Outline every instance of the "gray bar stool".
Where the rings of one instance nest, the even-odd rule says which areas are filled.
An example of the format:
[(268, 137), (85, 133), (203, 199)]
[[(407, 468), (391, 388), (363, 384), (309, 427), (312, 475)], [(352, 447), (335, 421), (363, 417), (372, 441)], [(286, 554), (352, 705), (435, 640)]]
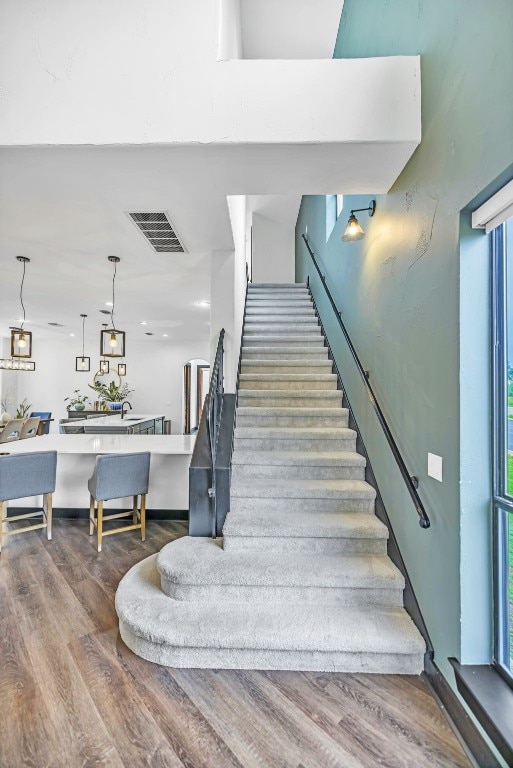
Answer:
[[(33, 452), (14, 455), (0, 456), (0, 554), (3, 537), (38, 529), (47, 528), (47, 540), (52, 539), (52, 494), (55, 490), (57, 457), (57, 451), (47, 451), (43, 452)], [(7, 501), (39, 495), (43, 495), (43, 510), (7, 517)], [(11, 530), (4, 532), (4, 523), (32, 518), (43, 514), (43, 522), (37, 524)]]
[[(93, 474), (88, 483), (90, 494), (90, 525), (89, 532), (92, 536), (95, 526), (97, 533), (97, 551), (101, 553), (103, 536), (131, 530), (141, 529), (141, 540), (145, 541), (146, 507), (146, 496), (149, 484), (150, 452), (123, 454), (110, 454), (97, 457)], [(133, 495), (133, 506), (131, 510), (104, 516), (104, 501), (121, 498)], [(133, 519), (132, 524), (106, 531), (103, 530), (103, 521), (126, 517), (131, 515)], [(140, 509), (138, 509), (138, 495), (142, 496)]]

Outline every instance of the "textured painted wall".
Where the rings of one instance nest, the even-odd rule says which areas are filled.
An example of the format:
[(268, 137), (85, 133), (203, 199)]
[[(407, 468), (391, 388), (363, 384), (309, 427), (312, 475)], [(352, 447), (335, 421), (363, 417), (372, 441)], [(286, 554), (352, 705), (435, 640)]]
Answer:
[[(306, 228), (357, 348), (409, 468), (420, 480), (420, 493), (433, 522), (430, 531), (422, 531), (377, 422), (363, 394), (363, 388), (326, 302), (321, 307), (380, 487), (435, 646), (436, 660), (451, 681), (453, 676), (445, 659), (452, 655), (484, 661), (490, 654), (490, 585), (487, 543), (489, 509), (483, 503), (472, 511), (466, 533), (479, 557), (471, 564), (466, 560), (463, 568), (481, 579), (481, 588), (462, 600), (460, 586), (460, 470), (478, 472), (479, 493), (489, 486), (488, 446), (481, 453), (481, 464), (460, 457), (460, 213), (479, 192), (494, 182), (513, 160), (512, 50), (513, 4), (508, 0), (432, 0), (346, 0), (334, 56), (349, 57), (421, 54), (423, 141), (387, 196), (377, 196), (377, 212), (372, 220), (363, 215), (361, 222), (368, 236), (359, 243), (347, 244), (340, 241), (350, 208), (366, 205), (373, 194), (344, 198), (344, 210), (326, 244), (325, 197), (304, 196), (296, 230), (296, 280), (314, 274), (300, 235)], [(488, 318), (486, 291), (469, 290), (476, 281), (466, 272), (464, 303), (469, 316), (469, 301), (478, 298), (472, 311)], [(485, 235), (467, 232), (468, 238), (480, 246), (461, 267), (470, 271), (476, 258), (481, 271), (488, 257)], [(474, 441), (481, 441), (489, 425), (483, 400), (468, 398), (480, 410), (476, 412)], [(443, 456), (444, 472), (442, 484), (427, 476), (427, 451)], [(486, 343), (486, 320), (477, 341)], [(471, 425), (473, 411), (461, 414)], [(488, 377), (486, 354), (480, 364)], [(468, 631), (462, 641), (460, 620)], [(468, 621), (470, 609), (476, 610), (473, 623)], [(314, 293), (322, 293), (314, 278)], [(488, 393), (481, 380), (481, 396)], [(483, 536), (481, 548), (474, 545)]]

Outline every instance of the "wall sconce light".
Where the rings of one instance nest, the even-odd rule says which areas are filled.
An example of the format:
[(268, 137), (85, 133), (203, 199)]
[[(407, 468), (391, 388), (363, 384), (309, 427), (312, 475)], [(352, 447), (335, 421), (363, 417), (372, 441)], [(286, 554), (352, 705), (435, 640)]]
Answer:
[(84, 351), (85, 339), (85, 320), (87, 316), (86, 314), (81, 314), (82, 322), (82, 356), (76, 357), (76, 372), (90, 372), (90, 357), (86, 357)]
[(111, 319), (112, 327), (105, 330), (101, 331), (101, 349), (100, 354), (104, 357), (125, 357), (125, 332), (115, 328), (114, 318), (115, 304), (115, 284), (117, 265), (120, 261), (120, 258), (116, 256), (108, 256), (108, 260), (114, 264), (113, 278), (112, 283), (112, 298)]
[(365, 233), (362, 228), (355, 214), (357, 212), (367, 211), (370, 218), (374, 215), (376, 207), (376, 200), (372, 200), (367, 208), (355, 209), (351, 210), (346, 229), (341, 239), (345, 242), (351, 242), (363, 239), (365, 237)]

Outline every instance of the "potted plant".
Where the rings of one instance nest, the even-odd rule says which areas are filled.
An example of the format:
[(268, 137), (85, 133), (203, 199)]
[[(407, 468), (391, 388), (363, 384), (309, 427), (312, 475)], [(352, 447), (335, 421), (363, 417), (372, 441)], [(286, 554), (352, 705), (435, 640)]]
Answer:
[(85, 404), (88, 399), (87, 395), (81, 395), (79, 389), (75, 389), (73, 395), (65, 398), (64, 401), (69, 403), (68, 410), (70, 410), (73, 408), (77, 411), (83, 411), (85, 408)]
[(89, 385), (99, 396), (101, 400), (105, 401), (110, 409), (116, 410), (121, 408), (121, 404), (134, 390), (130, 389), (127, 383), (118, 386), (113, 380), (108, 385), (97, 382)]
[(18, 405), (15, 418), (18, 419), (24, 419), (26, 418), (31, 407), (31, 404), (28, 404), (25, 397), (22, 402)]
[(14, 403), (13, 398), (10, 392), (6, 392), (0, 400), (0, 411), (1, 417), (0, 421), (5, 424), (10, 421), (12, 417), (9, 412), (9, 407)]

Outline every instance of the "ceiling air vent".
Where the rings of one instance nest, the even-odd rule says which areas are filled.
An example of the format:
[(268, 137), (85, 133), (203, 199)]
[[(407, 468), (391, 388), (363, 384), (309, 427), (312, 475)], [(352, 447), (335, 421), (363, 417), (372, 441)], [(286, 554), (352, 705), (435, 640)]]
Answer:
[(57, 327), (64, 327), (64, 325), (60, 323), (56, 322), (48, 322), (49, 327), (50, 326)]
[(130, 218), (157, 253), (163, 252), (184, 253), (185, 249), (169, 219), (168, 215), (164, 212), (128, 212)]

